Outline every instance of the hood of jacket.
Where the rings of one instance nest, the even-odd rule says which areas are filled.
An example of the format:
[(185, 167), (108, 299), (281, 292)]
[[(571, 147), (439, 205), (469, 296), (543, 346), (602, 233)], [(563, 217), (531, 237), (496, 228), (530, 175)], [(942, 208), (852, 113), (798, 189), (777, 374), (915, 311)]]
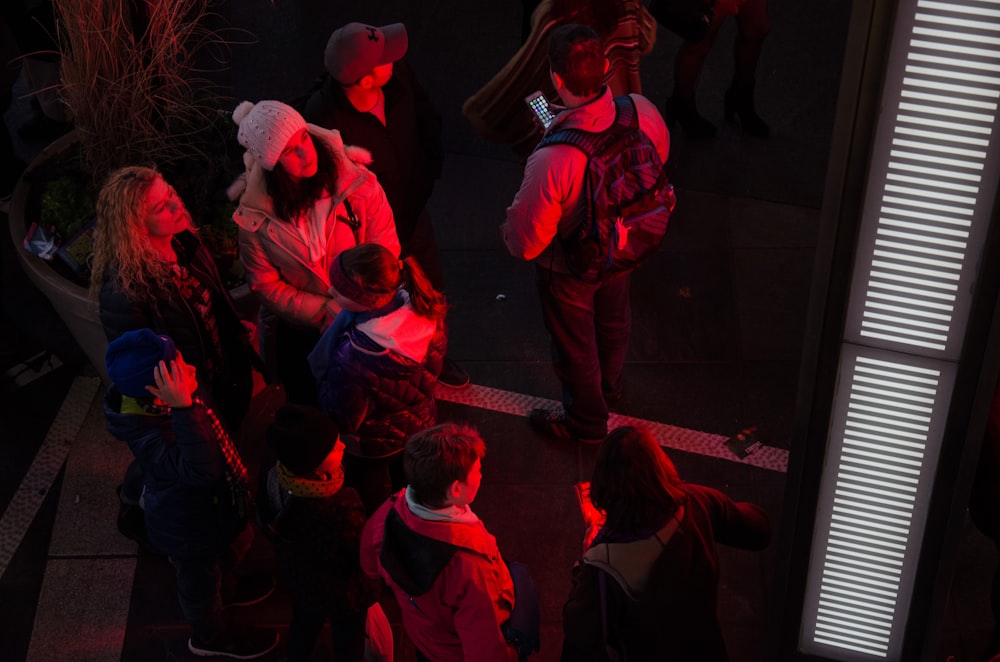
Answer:
[(407, 505), (404, 490), (392, 497), (392, 506), (386, 515), (384, 534), (380, 558), (383, 567), (397, 585), (411, 595), (417, 596), (422, 595), (430, 589), (437, 577), (458, 551), (470, 552), (490, 559), (498, 553), (495, 538), (487, 532), (481, 521), (466, 523), (424, 520), (413, 513)]
[[(313, 124), (307, 124), (308, 132), (319, 145), (325, 145), (331, 153), (337, 172), (337, 190), (332, 193), (332, 204), (335, 208), (351, 193), (363, 185), (370, 173), (366, 166), (373, 161), (369, 150), (356, 146), (345, 146), (339, 131), (326, 129)], [(254, 233), (268, 218), (275, 218), (273, 202), (266, 190), (264, 178), (264, 170), (249, 151), (244, 151), (244, 157), (246, 184), (233, 218), (239, 227)]]

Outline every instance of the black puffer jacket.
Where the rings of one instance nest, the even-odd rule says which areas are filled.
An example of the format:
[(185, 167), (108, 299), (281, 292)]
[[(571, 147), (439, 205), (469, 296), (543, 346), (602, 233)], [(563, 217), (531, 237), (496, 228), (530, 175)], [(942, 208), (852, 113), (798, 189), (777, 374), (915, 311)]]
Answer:
[(262, 530), (274, 544), (280, 567), (295, 607), (309, 611), (344, 615), (362, 612), (374, 602), (377, 596), (373, 581), (361, 571), (359, 556), (360, 540), (365, 521), (364, 506), (354, 488), (343, 487), (330, 497), (294, 497), (281, 488), (273, 466), (262, 473), (257, 496), (257, 515)]
[(101, 322), (109, 342), (129, 331), (144, 328), (170, 336), (186, 361), (197, 368), (199, 382), (207, 386), (221, 416), (232, 427), (237, 426), (247, 411), (252, 388), (252, 350), (248, 334), (241, 323), (231, 298), (223, 284), (214, 261), (200, 240), (190, 232), (182, 232), (173, 239), (179, 263), (185, 266), (211, 293), (223, 356), (212, 372), (208, 374), (206, 367), (214, 351), (201, 319), (171, 279), (155, 284), (156, 290), (148, 300), (140, 301), (128, 298), (116, 284), (116, 274), (112, 268), (106, 275), (99, 297)]
[(440, 320), (430, 340), (423, 361), (419, 363), (379, 344), (358, 327), (350, 327), (338, 340), (326, 360), (327, 368), (325, 374), (317, 379), (319, 405), (338, 422), (347, 452), (353, 455), (373, 458), (390, 456), (400, 451), (409, 436), (436, 423), (437, 413), (434, 392), (447, 347), (447, 337), (444, 321)]
[(205, 408), (197, 404), (187, 408), (173, 409), (169, 415), (121, 414), (121, 394), (112, 386), (105, 395), (104, 408), (108, 430), (115, 437), (126, 442), (143, 469), (145, 492), (143, 497), (146, 529), (149, 540), (162, 554), (185, 558), (211, 556), (220, 553), (246, 524), (244, 517), (234, 509), (226, 476), (227, 465)]

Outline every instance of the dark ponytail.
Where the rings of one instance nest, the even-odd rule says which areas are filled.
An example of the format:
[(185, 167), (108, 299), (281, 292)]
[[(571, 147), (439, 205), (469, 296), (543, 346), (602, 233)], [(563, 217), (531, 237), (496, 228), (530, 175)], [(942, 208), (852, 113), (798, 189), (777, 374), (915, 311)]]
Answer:
[(436, 291), (420, 265), (414, 257), (407, 257), (403, 259), (403, 267), (401, 271), (403, 286), (410, 295), (411, 304), (415, 312), (420, 316), (434, 320), (440, 320), (446, 315), (447, 305), (442, 293)]

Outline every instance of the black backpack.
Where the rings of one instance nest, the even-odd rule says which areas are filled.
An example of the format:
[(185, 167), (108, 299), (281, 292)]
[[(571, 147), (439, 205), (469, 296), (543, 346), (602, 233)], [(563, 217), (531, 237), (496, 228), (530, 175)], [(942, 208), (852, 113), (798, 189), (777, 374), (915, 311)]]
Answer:
[(605, 131), (596, 133), (575, 129), (562, 129), (545, 136), (536, 149), (555, 144), (571, 145), (581, 150), (588, 158), (584, 195), (588, 206), (585, 220), (568, 235), (559, 237), (571, 274), (587, 282), (596, 283), (633, 269), (655, 252), (662, 242), (676, 199), (655, 146), (646, 134), (640, 130), (635, 102), (626, 95), (614, 99), (616, 110), (615, 122)]

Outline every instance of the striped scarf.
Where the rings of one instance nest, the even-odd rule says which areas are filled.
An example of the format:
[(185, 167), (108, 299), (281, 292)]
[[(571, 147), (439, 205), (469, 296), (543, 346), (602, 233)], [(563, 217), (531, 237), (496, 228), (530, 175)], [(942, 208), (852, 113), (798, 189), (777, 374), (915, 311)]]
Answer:
[(248, 472), (232, 440), (213, 410), (204, 401), (201, 397), (196, 396), (192, 398), (193, 403), (203, 407), (208, 417), (230, 472), (236, 481), (245, 487), (249, 485)]

